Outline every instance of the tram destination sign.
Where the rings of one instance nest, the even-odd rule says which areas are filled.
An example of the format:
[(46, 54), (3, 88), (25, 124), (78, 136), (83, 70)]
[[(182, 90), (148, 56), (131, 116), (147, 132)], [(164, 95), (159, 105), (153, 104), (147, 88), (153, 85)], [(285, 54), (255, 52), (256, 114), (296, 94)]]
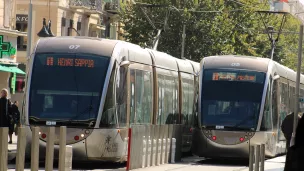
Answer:
[(212, 80), (217, 81), (251, 81), (255, 82), (256, 80), (256, 75), (252, 74), (242, 74), (234, 72), (214, 72), (212, 78)]
[(73, 58), (63, 58), (47, 57), (46, 61), (46, 65), (49, 66), (69, 67), (81, 67), (94, 68), (94, 60), (92, 59)]

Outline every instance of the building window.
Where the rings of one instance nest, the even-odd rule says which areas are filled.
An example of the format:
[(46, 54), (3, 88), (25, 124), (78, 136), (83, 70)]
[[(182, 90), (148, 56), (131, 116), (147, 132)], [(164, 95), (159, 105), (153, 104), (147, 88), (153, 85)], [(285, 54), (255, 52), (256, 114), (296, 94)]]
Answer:
[[(22, 93), (24, 92), (25, 84), (25, 76), (21, 74), (17, 74), (16, 76), (15, 85), (15, 92), (18, 93)], [(18, 68), (21, 70), (25, 72), (26, 72), (26, 65), (24, 64), (20, 64), (19, 63)]]
[[(28, 25), (27, 21), (28, 23), (28, 16), (26, 15), (16, 15), (16, 30), (20, 31), (21, 32), (27, 32)], [(28, 37), (18, 36), (17, 41), (17, 50), (26, 50), (27, 46), (27, 38)]]
[(24, 91), (25, 84), (25, 80), (26, 79), (22, 78), (17, 77), (16, 79), (15, 88), (15, 92), (18, 93), (23, 93)]

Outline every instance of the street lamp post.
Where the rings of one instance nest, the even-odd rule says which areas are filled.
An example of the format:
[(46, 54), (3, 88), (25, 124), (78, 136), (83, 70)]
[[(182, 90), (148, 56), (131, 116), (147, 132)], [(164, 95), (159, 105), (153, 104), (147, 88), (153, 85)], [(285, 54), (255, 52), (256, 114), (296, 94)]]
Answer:
[(32, 0), (30, 0), (29, 6), (28, 17), (28, 27), (27, 40), (28, 38), (27, 45), (27, 57), (30, 57), (31, 53), (32, 37)]
[(293, 131), (291, 140), (290, 145), (291, 146), (293, 146), (295, 143), (295, 138), (297, 125), (298, 121), (299, 103), (299, 95), (300, 77), (301, 73), (302, 51), (303, 33), (303, 24), (301, 24), (300, 29), (299, 43), (298, 56), (297, 70), (296, 81), (295, 104), (294, 112), (293, 125)]

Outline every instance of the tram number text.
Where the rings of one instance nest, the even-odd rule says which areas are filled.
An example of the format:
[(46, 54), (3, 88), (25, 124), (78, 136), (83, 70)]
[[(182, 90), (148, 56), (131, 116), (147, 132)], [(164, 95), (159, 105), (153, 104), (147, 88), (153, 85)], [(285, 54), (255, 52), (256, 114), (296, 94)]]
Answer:
[(224, 126), (218, 126), (217, 124), (216, 129), (224, 129)]
[(46, 121), (46, 125), (50, 125), (48, 126), (52, 125), (56, 125), (56, 122), (54, 121)]
[(69, 49), (74, 50), (78, 49), (80, 46), (81, 45), (71, 45), (70, 44)]
[(240, 63), (231, 63), (231, 66), (240, 66)]

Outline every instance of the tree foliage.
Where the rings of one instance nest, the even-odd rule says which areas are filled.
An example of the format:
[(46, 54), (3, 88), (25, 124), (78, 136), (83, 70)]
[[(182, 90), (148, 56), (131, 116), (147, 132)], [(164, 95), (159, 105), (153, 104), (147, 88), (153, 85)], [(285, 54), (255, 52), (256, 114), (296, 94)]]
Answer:
[[(260, 0), (215, 0), (193, 0), (189, 1), (183, 0), (137, 0), (136, 2), (151, 4), (155, 6), (149, 5), (145, 7), (141, 7), (141, 5), (125, 5), (121, 14), (121, 21), (124, 25), (125, 34), (123, 35), (127, 41), (144, 46), (151, 46), (153, 38), (155, 37), (158, 29), (164, 29), (159, 40), (158, 50), (168, 53), (173, 56), (177, 57), (181, 57), (182, 37), (183, 25), (186, 25), (185, 54), (186, 58), (199, 61), (204, 57), (214, 55), (222, 55), (226, 54), (245, 55), (266, 57), (270, 57), (271, 43), (267, 34), (264, 34), (265, 27), (263, 21), (268, 25), (273, 26), (276, 32), (279, 30), (282, 19), (282, 15), (278, 14), (274, 15), (263, 15), (263, 17), (255, 11), (264, 10), (269, 10), (269, 3), (261, 3)], [(297, 55), (298, 34), (285, 34), (281, 34), (275, 50), (274, 59), (275, 60), (288, 66), (294, 69)], [(283, 29), (284, 32), (299, 32), (299, 21), (289, 15)], [(155, 29), (148, 20), (150, 19), (155, 26)], [(166, 27), (163, 27), (167, 17)], [(274, 38), (278, 35), (274, 33)], [(162, 5), (160, 8), (156, 5)]]

